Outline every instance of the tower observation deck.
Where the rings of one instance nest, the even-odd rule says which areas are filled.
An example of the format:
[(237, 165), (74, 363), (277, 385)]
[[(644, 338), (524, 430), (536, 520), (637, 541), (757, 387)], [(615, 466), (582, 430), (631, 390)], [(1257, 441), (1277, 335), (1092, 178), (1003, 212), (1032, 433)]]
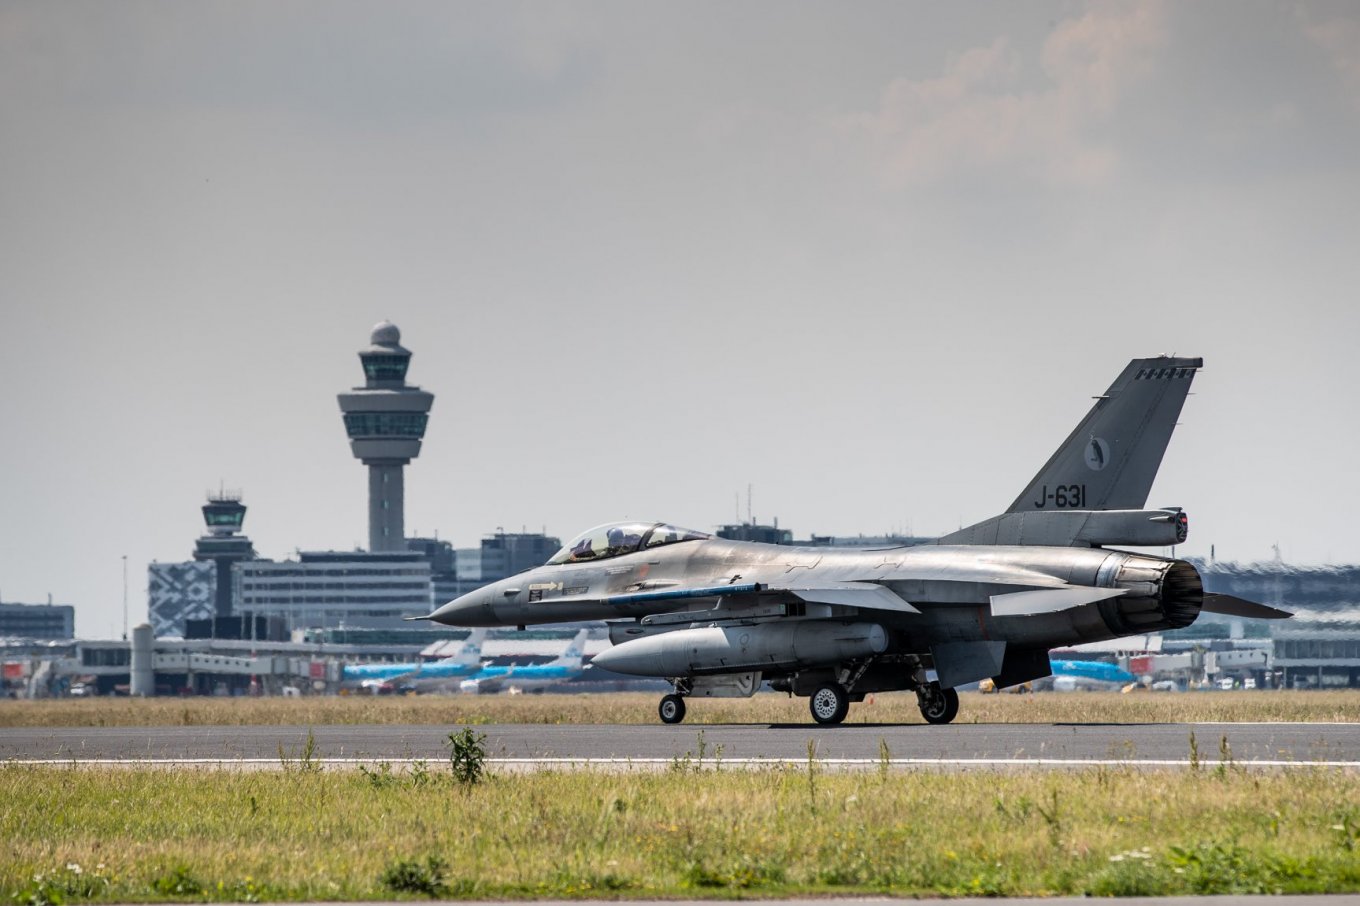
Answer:
[(353, 454), (369, 468), (369, 548), (371, 552), (404, 551), (404, 466), (419, 454), (434, 395), (404, 382), (412, 353), (400, 345), (400, 332), (394, 324), (384, 321), (373, 327), (369, 347), (358, 352), (366, 379), (366, 385), (337, 396)]

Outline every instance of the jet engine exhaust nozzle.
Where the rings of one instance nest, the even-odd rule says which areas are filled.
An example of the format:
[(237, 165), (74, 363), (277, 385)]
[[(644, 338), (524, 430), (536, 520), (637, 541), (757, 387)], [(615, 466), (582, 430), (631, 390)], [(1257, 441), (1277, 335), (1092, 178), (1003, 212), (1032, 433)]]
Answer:
[(1126, 589), (1126, 595), (1099, 603), (1104, 621), (1117, 636), (1132, 635), (1184, 628), (1195, 621), (1203, 607), (1204, 593), (1202, 581), (1194, 566), (1185, 560), (1168, 560), (1131, 554), (1118, 554), (1112, 556), (1101, 569), (1103, 580), (1100, 585)]

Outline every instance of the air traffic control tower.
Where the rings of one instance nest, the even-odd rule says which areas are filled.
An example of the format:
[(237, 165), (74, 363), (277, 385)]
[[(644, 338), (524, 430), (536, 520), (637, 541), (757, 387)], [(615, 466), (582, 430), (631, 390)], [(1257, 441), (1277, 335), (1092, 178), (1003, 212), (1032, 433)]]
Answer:
[(400, 332), (394, 324), (384, 320), (373, 328), (369, 347), (358, 352), (366, 378), (365, 386), (337, 395), (353, 455), (369, 467), (369, 548), (371, 552), (404, 551), (404, 466), (419, 454), (434, 395), (405, 383), (411, 353), (400, 345)]
[(192, 555), (195, 561), (212, 561), (216, 567), (213, 611), (211, 616), (222, 617), (232, 616), (232, 563), (256, 559), (256, 554), (250, 539), (240, 534), (247, 508), (243, 503), (241, 492), (222, 489), (217, 492), (209, 492), (202, 513), (209, 533), (198, 539)]

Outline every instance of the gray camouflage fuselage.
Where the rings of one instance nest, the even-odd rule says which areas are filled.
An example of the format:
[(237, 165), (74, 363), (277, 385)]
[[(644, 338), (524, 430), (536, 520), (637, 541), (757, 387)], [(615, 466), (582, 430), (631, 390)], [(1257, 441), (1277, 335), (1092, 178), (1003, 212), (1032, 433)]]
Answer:
[[(887, 654), (929, 655), (943, 643), (1004, 641), (1014, 648), (1039, 650), (1189, 625), (1199, 613), (1202, 589), (1196, 571), (1186, 562), (1104, 549), (1007, 546), (985, 547), (927, 546), (865, 550), (803, 548), (714, 539), (691, 541), (593, 563), (572, 563), (535, 568), (468, 594), (436, 610), (433, 620), (460, 626), (508, 626), (591, 620), (641, 621), (665, 616), (667, 622), (626, 624), (614, 631), (615, 642), (696, 625), (730, 621), (753, 625), (769, 620), (868, 621), (882, 626), (888, 633)], [(1000, 617), (992, 613), (992, 597), (1064, 586), (1123, 589), (1123, 595), (1052, 612)], [(882, 585), (920, 612), (909, 614), (806, 599), (835, 596), (793, 592), (851, 583)], [(762, 585), (760, 594), (628, 601), (630, 594)], [(698, 667), (692, 673), (723, 672), (723, 667)], [(967, 683), (1000, 670), (958, 681)]]
[(1288, 614), (1225, 596), (1205, 595), (1197, 570), (1186, 561), (1123, 551), (1128, 546), (1169, 547), (1187, 540), (1188, 519), (1180, 509), (1145, 510), (1147, 495), (1201, 359), (1163, 357), (1130, 361), (1007, 511), (921, 546), (877, 549), (793, 547), (726, 540), (664, 524), (621, 523), (597, 527), (573, 539), (545, 565), (495, 583), (442, 606), (427, 618), (461, 626), (512, 626), (592, 620), (608, 620), (613, 647), (596, 656), (594, 665), (618, 672), (670, 678), (677, 693), (662, 700), (660, 715), (667, 723), (682, 720), (684, 695), (750, 695), (763, 683), (809, 698), (815, 720), (839, 723), (849, 702), (875, 691), (915, 689), (927, 721), (948, 722), (958, 710), (953, 687), (990, 677), (998, 688), (1050, 675), (1049, 649), (1189, 626), (1203, 609), (1269, 619)]

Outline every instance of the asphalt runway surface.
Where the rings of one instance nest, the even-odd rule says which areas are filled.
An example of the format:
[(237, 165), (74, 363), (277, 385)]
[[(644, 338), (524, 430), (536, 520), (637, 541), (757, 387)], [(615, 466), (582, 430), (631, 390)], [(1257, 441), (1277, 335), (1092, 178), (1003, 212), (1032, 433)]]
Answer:
[[(878, 765), (885, 745), (892, 763), (946, 768), (1051, 767), (1115, 764), (1155, 767), (1189, 765), (1193, 732), (1201, 765), (1215, 765), (1228, 753), (1236, 764), (1264, 767), (1315, 765), (1360, 769), (1360, 723), (1205, 723), (1197, 724), (964, 724), (946, 726), (849, 724), (830, 728), (809, 724), (779, 725), (486, 725), (473, 728), (484, 735), (490, 760), (523, 769), (579, 764), (665, 764), (688, 757), (728, 764), (807, 763), (810, 742), (819, 762)], [(280, 754), (297, 759), (313, 734), (313, 758), (340, 763), (446, 759), (448, 734), (459, 727), (436, 725), (322, 725), (306, 726), (211, 726), (0, 729), (0, 760), (82, 762), (234, 762), (281, 763)]]

